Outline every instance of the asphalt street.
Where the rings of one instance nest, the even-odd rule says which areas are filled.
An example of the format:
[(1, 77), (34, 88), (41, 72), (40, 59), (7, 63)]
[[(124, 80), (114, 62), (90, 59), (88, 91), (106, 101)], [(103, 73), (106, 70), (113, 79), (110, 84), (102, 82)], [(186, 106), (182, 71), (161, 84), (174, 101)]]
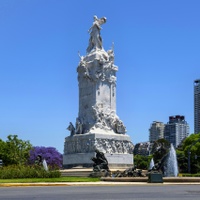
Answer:
[(160, 185), (154, 185), (133, 185), (129, 186), (125, 185), (102, 186), (47, 186), (40, 187), (42, 186), (26, 187), (0, 187), (0, 199), (3, 200), (64, 200), (123, 200), (153, 200), (157, 199), (174, 200), (200, 200), (200, 185)]

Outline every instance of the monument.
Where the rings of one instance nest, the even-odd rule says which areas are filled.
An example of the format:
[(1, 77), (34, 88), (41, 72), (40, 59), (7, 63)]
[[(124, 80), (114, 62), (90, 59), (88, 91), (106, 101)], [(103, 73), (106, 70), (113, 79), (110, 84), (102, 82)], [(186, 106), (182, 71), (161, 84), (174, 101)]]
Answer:
[(107, 22), (105, 17), (99, 19), (94, 15), (94, 21), (91, 27), (88, 31), (90, 35), (89, 42), (87, 49), (87, 53), (84, 57), (79, 54), (80, 60), (77, 68), (79, 88), (79, 113), (74, 126), (71, 121), (67, 129), (70, 131), (70, 136), (65, 138), (64, 147), (63, 164), (64, 168), (70, 168), (78, 166), (85, 167), (91, 167), (93, 164), (91, 158), (95, 156), (95, 150), (97, 149), (105, 154), (109, 164), (109, 167), (128, 167), (133, 165), (133, 145), (129, 137), (126, 133), (126, 128), (124, 124), (116, 114), (116, 74), (118, 67), (114, 63), (114, 51), (113, 46), (111, 50), (105, 51), (102, 44), (101, 31), (101, 25)]

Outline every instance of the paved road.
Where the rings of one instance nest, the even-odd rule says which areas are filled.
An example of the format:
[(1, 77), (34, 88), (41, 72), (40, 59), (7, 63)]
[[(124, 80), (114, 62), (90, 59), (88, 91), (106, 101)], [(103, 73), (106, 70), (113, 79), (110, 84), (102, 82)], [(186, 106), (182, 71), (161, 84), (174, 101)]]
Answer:
[(3, 200), (64, 200), (158, 200), (162, 199), (167, 200), (200, 200), (200, 185), (158, 185), (144, 185), (122, 186), (63, 186), (57, 187), (52, 186), (38, 187), (4, 187), (0, 188), (0, 199)]

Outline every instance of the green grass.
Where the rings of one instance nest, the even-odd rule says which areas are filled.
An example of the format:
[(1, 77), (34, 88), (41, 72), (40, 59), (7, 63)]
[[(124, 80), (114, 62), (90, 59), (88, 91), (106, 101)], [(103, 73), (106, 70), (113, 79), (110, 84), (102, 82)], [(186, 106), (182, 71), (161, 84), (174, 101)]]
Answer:
[(61, 177), (59, 178), (31, 178), (15, 179), (0, 179), (0, 183), (34, 183), (39, 182), (37, 183), (42, 182), (95, 182), (100, 181), (100, 178), (81, 177)]
[(180, 176), (185, 177), (200, 177), (200, 173), (194, 174), (183, 173), (181, 174), (180, 175)]

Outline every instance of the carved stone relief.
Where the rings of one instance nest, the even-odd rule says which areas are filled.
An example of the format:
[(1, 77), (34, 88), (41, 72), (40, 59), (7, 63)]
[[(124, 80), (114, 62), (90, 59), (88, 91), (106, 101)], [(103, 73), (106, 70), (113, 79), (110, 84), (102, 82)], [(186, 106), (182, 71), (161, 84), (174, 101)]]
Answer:
[(104, 153), (117, 154), (115, 153), (132, 154), (133, 152), (133, 144), (129, 141), (122, 140), (108, 139), (96, 138), (98, 139), (92, 139), (94, 140), (88, 139), (74, 140), (72, 143), (71, 139), (68, 143), (66, 140), (65, 144), (64, 153), (66, 154), (81, 153), (85, 153), (94, 152), (95, 149), (97, 149), (103, 152)]

